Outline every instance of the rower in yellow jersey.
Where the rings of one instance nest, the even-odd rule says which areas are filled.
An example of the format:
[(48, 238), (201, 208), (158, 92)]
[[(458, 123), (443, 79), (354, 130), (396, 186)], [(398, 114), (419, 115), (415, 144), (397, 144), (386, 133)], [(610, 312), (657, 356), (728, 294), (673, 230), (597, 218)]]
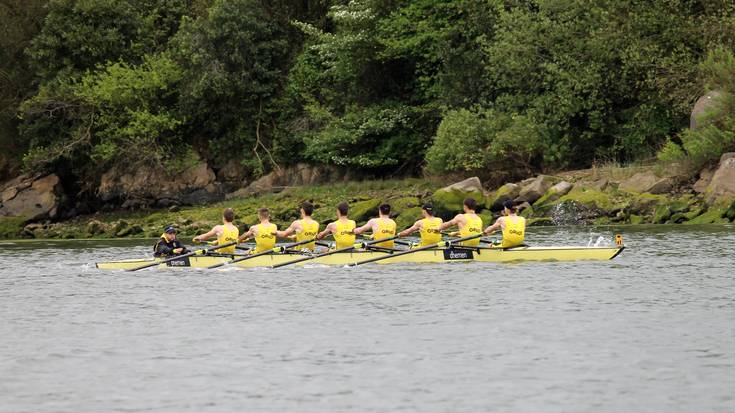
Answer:
[(353, 231), (356, 226), (355, 221), (348, 218), (349, 205), (345, 202), (343, 202), (337, 205), (337, 220), (327, 225), (326, 229), (317, 235), (317, 239), (322, 239), (331, 233), (335, 241), (335, 247), (338, 249), (354, 246), (356, 237)]
[[(304, 201), (301, 205), (300, 209), (301, 219), (292, 222), (292, 223), (285, 231), (277, 231), (277, 236), (281, 238), (286, 238), (295, 235), (295, 241), (300, 242), (316, 238), (319, 231), (319, 223), (311, 218), (314, 208), (312, 203), (308, 201)], [(315, 243), (313, 242), (301, 246), (301, 248), (310, 251), (314, 251), (315, 247)]]
[(499, 245), (500, 248), (508, 248), (520, 246), (524, 244), (526, 222), (525, 218), (517, 215), (517, 206), (511, 201), (504, 202), (504, 216), (499, 217), (495, 223), (484, 230), (484, 234), (490, 234), (498, 229), (502, 229), (502, 241)]
[[(234, 211), (230, 208), (228, 208), (223, 211), (222, 218), (223, 224), (215, 226), (207, 233), (194, 237), (193, 242), (203, 242), (216, 235), (217, 239), (215, 246), (233, 242), (238, 240), (239, 230), (233, 223), (234, 219)], [(231, 254), (235, 252), (235, 245), (234, 245), (216, 250), (217, 253), (226, 254)]]
[(443, 222), (442, 219), (433, 215), (433, 206), (430, 204), (424, 204), (422, 207), (422, 214), (423, 218), (415, 222), (413, 226), (399, 233), (399, 236), (403, 237), (411, 234), (417, 231), (420, 233), (420, 242), (418, 246), (421, 247), (436, 244), (442, 240), (441, 227)]
[[(378, 209), (379, 217), (370, 219), (364, 226), (354, 229), (354, 234), (359, 235), (370, 229), (371, 231), (373, 240), (377, 240), (394, 237), (396, 233), (396, 224), (394, 220), (390, 218), (391, 207), (387, 204), (381, 204)], [(373, 247), (394, 248), (394, 240), (373, 244)]]
[(257, 210), (260, 223), (251, 227), (248, 232), (241, 236), (239, 240), (241, 242), (245, 239), (253, 237), (255, 238), (256, 245), (255, 250), (251, 253), (257, 253), (267, 251), (273, 249), (276, 243), (277, 226), (269, 221), (269, 212), (267, 208), (261, 208)]
[[(475, 235), (482, 234), (483, 223), (481, 218), (475, 213), (476, 205), (475, 199), (471, 198), (464, 199), (463, 207), (464, 213), (456, 216), (451, 220), (442, 224), (441, 227), (441, 231), (456, 225), (459, 229), (459, 236), (462, 238)], [(479, 245), (480, 241), (480, 237), (460, 243), (461, 245), (474, 247)]]

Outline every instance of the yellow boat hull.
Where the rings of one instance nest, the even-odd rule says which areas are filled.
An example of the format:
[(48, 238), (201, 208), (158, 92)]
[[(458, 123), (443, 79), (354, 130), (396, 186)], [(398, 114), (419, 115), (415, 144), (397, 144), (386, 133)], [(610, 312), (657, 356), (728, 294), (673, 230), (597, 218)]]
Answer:
[[(624, 247), (620, 247), (522, 247), (509, 249), (481, 248), (473, 250), (459, 249), (448, 249), (426, 250), (385, 259), (375, 262), (379, 264), (468, 262), (490, 262), (495, 263), (529, 261), (567, 261), (590, 260), (611, 260), (622, 252)], [(320, 265), (341, 266), (353, 264), (365, 260), (390, 255), (390, 253), (374, 251), (357, 251), (334, 254), (301, 262), (295, 265)], [(270, 254), (238, 262), (232, 265), (241, 268), (268, 267), (301, 258), (302, 254)], [(193, 256), (159, 265), (163, 267), (183, 267), (204, 268), (217, 264), (229, 262), (232, 257), (224, 256)], [(130, 269), (154, 262), (153, 259), (133, 260), (102, 262), (95, 264), (100, 269)]]

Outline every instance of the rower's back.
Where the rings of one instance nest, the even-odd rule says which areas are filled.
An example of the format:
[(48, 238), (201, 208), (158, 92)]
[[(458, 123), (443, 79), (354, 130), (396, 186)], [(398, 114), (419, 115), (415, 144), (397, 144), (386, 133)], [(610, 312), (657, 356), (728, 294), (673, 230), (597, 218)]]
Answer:
[[(300, 242), (306, 241), (315, 238), (319, 231), (319, 223), (311, 218), (306, 218), (298, 220), (301, 230), (295, 233), (296, 236), (295, 241)], [(300, 247), (306, 249), (313, 252), (316, 246), (315, 242), (305, 244)]]
[(258, 253), (267, 251), (273, 249), (276, 243), (276, 236), (277, 226), (274, 224), (269, 222), (269, 213), (267, 208), (260, 208), (258, 211), (258, 215), (261, 222), (253, 227), (253, 234), (255, 238), (256, 245), (255, 252)]
[[(396, 237), (396, 224), (394, 220), (390, 218), (391, 207), (388, 203), (379, 205), (379, 217), (374, 220), (373, 233), (373, 239), (376, 240)], [(375, 247), (394, 248), (395, 244), (393, 240), (383, 242), (374, 244)]]
[(345, 248), (353, 246), (355, 244), (356, 236), (353, 231), (355, 229), (356, 225), (355, 221), (343, 216), (334, 222), (335, 228), (333, 235), (335, 241), (335, 245), (337, 249)]
[(420, 237), (420, 247), (436, 244), (442, 240), (441, 227), (443, 222), (442, 218), (430, 216), (432, 217), (423, 218), (421, 221), (421, 227), (419, 231)]
[[(234, 211), (230, 208), (226, 208), (223, 213), (223, 225), (220, 226), (220, 230), (217, 235), (217, 245), (222, 245), (238, 241), (239, 233), (239, 229), (233, 224), (234, 218)], [(237, 246), (234, 244), (228, 247), (218, 249), (217, 252), (223, 254), (234, 254)]]
[[(483, 228), (482, 219), (475, 213), (476, 201), (472, 198), (466, 198), (463, 204), (464, 212), (464, 225), (460, 226), (459, 231), (461, 238), (482, 234)], [(461, 243), (462, 246), (477, 247), (480, 243), (479, 237), (471, 240), (465, 241)]]
[[(384, 217), (376, 218), (376, 230), (373, 235), (373, 239), (377, 240), (394, 237), (396, 233), (396, 224), (393, 219)], [(395, 244), (393, 240), (383, 242), (374, 244), (374, 246), (378, 247), (389, 248), (394, 248)]]
[(503, 248), (508, 248), (520, 246), (524, 243), (526, 222), (525, 218), (517, 215), (509, 215), (504, 218), (504, 225), (502, 231), (502, 241), (500, 247)]

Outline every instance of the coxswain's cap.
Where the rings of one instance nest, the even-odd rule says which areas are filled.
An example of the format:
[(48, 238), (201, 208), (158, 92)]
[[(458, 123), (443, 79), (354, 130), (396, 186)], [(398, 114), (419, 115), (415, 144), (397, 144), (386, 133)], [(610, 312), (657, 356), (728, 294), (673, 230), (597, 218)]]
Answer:
[(168, 225), (164, 230), (165, 233), (176, 233), (176, 230), (174, 226), (172, 225)]

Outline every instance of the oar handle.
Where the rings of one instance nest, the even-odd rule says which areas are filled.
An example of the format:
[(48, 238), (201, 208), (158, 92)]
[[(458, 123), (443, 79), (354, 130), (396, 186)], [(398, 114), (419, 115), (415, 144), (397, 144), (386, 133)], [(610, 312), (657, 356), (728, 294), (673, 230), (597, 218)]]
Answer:
[(211, 269), (218, 268), (223, 266), (244, 261), (261, 256), (270, 254), (275, 253), (279, 253), (291, 248), (302, 245), (310, 243), (315, 241), (315, 239), (310, 239), (294, 243), (283, 246), (278, 246), (270, 250), (264, 251), (243, 257), (238, 258), (227, 262), (220, 263), (207, 267), (207, 269)]
[(400, 252), (395, 253), (391, 254), (387, 254), (384, 256), (371, 258), (369, 259), (349, 264), (350, 267), (369, 263), (379, 261), (386, 259), (400, 256), (435, 248), (439, 248), (444, 247), (448, 248), (455, 244), (474, 239), (479, 238), (484, 235), (482, 233), (453, 240), (446, 241), (442, 241), (438, 243)]
[(237, 244), (237, 240), (229, 243), (224, 244), (210, 247), (203, 249), (196, 250), (189, 253), (172, 257), (161, 261), (157, 261), (134, 268), (126, 270), (131, 272), (164, 264), (179, 259), (188, 257), (199, 254), (205, 254), (209, 252), (228, 247)]
[(397, 235), (392, 237), (364, 242), (357, 243), (352, 246), (325, 252), (323, 253), (297, 259), (283, 263), (277, 264), (270, 268), (277, 268), (323, 257), (338, 253), (350, 251), (359, 248), (363, 248), (372, 244), (384, 242), (394, 240), (400, 237)]

